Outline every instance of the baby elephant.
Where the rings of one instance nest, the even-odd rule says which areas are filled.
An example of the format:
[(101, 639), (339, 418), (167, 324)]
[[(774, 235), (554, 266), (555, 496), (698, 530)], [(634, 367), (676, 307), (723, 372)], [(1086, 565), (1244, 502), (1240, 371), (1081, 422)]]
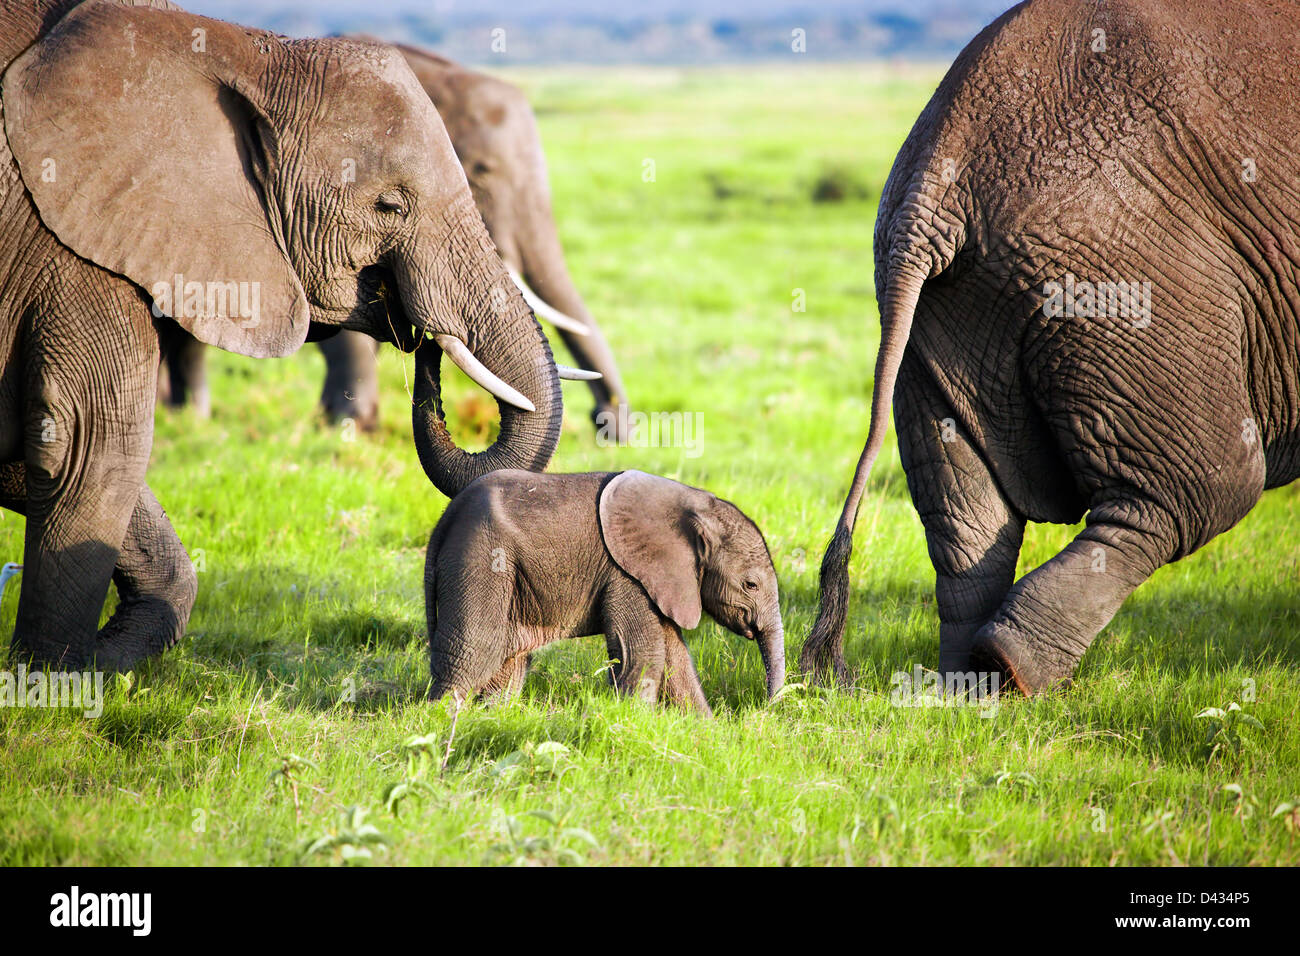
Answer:
[(433, 532), (427, 552), (425, 579), (433, 700), (446, 694), (508, 696), (521, 690), (530, 652), (558, 639), (605, 634), (617, 690), (651, 701), (664, 699), (709, 716), (711, 712), (680, 631), (697, 626), (702, 610), (733, 632), (758, 642), (767, 674), (767, 694), (774, 695), (784, 683), (784, 646), (775, 569), (760, 530), (737, 507), (702, 490), (641, 472), (552, 474), (500, 469), (474, 481), (452, 501)]

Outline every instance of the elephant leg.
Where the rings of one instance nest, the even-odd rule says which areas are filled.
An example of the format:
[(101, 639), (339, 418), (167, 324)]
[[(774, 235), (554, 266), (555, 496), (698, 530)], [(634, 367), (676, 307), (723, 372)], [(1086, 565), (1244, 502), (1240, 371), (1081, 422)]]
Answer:
[(499, 671), (491, 678), (481, 691), (482, 696), (490, 703), (501, 703), (518, 696), (522, 690), (528, 669), (529, 657), (528, 651), (514, 655), (506, 660)]
[(450, 693), (460, 701), (467, 701), (482, 692), (496, 693), (506, 688), (493, 683), (509, 668), (510, 656), (499, 637), (498, 628), (466, 627), (455, 620), (456, 615), (444, 615), (440, 606), (437, 630), (430, 643), (430, 665), (432, 681), (428, 699), (436, 700)]
[[(12, 643), (16, 652), (38, 663), (66, 668), (84, 666), (94, 658), (99, 617), (142, 488), (151, 448), (158, 342), (148, 310), (133, 289), (111, 275), (95, 273), (89, 282), (54, 288), (30, 321), (24, 344), (25, 390), (26, 524), (21, 594)], [(92, 328), (113, 339), (108, 344), (89, 338)], [(100, 313), (87, 316), (88, 300)]]
[(345, 330), (320, 342), (319, 346), (325, 358), (327, 371), (321, 394), (321, 405), (330, 420), (336, 422), (351, 418), (363, 431), (373, 431), (378, 425), (379, 403), (378, 373), (376, 353), (378, 345), (374, 339), (362, 333)]
[(698, 674), (688, 649), (680, 634), (675, 632), (665, 635), (665, 673), (661, 697), (666, 701), (705, 717), (712, 717), (712, 711), (703, 691)]
[(902, 379), (895, 395), (900, 454), (906, 472), (909, 492), (924, 526), (930, 560), (936, 572), (936, 594), (940, 628), (939, 672), (945, 675), (968, 671), (976, 634), (1001, 606), (1013, 582), (1026, 520), (1007, 502), (983, 458), (954, 419), (950, 408), (923, 372), (914, 369)]
[[(197, 580), (192, 564), (159, 503), (147, 486), (141, 489), (112, 578), (118, 593), (118, 605), (108, 622), (97, 633), (94, 648), (95, 663), (107, 670), (123, 671), (175, 645), (184, 633), (197, 592)], [(23, 515), (27, 513), (25, 466), (19, 462), (0, 466), (0, 506)]]
[(160, 319), (157, 324), (163, 366), (166, 368), (166, 389), (160, 387), (159, 398), (165, 400), (169, 407), (180, 408), (188, 405), (201, 417), (208, 418), (212, 410), (206, 365), (206, 347), (175, 322), (169, 319)]
[(587, 323), (589, 332), (586, 336), (578, 336), (566, 330), (559, 330), (559, 334), (578, 367), (602, 372), (602, 378), (588, 382), (594, 401), (592, 419), (594, 424), (618, 444), (629, 440), (626, 417), (620, 417), (617, 412), (618, 406), (628, 404), (625, 388), (611, 349), (598, 325), (593, 320)]
[(146, 485), (141, 491), (131, 518), (113, 577), (119, 600), (114, 613), (97, 635), (95, 653), (97, 664), (109, 670), (128, 670), (140, 661), (156, 655), (174, 646), (185, 632), (197, 592), (197, 577), (190, 558), (161, 506)]
[[(1059, 553), (1016, 583), (995, 615), (976, 635), (975, 656), (1007, 672), (1021, 692), (1032, 693), (1068, 684), (1082, 655), (1129, 595), (1160, 566), (1186, 556), (1242, 518), (1259, 499), (1265, 484), (1266, 461), (1247, 393), (1238, 337), (1228, 328), (1220, 337), (1198, 339), (1197, 348), (1171, 351), (1167, 334), (1139, 337), (1131, 369), (1150, 368), (1164, 362), (1166, 388), (1144, 386), (1140, 392), (1116, 395), (1115, 382), (1144, 381), (1143, 375), (1117, 363), (1104, 378), (1087, 366), (1095, 352), (1081, 349), (1058, 372), (1045, 417), (1058, 429), (1080, 485), (1088, 490), (1090, 506), (1084, 529)], [(1171, 309), (1169, 328), (1184, 327)], [(1215, 396), (1215, 405), (1195, 404), (1205, 396)]]
[(1177, 535), (1170, 520), (1159, 520), (1159, 527), (1134, 528), (1118, 517), (1129, 510), (1126, 502), (1117, 507), (1093, 509), (1084, 528), (1062, 551), (1014, 584), (992, 619), (977, 632), (972, 656), (975, 669), (990, 667), (1010, 677), (1021, 692), (1030, 694), (1056, 687), (1067, 687), (1084, 652), (1129, 596), (1155, 570), (1174, 556)]
[(609, 677), (618, 692), (653, 704), (658, 700), (666, 666), (666, 641), (675, 631), (675, 626), (663, 621), (635, 582), (629, 580), (621, 587), (614, 588), (604, 612), (604, 629), (609, 657), (616, 662)]

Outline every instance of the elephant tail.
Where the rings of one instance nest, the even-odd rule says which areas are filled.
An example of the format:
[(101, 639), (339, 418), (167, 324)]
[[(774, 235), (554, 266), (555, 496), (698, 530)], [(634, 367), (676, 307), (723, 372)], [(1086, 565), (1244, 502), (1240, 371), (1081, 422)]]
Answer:
[(843, 680), (842, 637), (847, 617), (849, 590), (848, 566), (851, 554), (854, 525), (870, 471), (883, 445), (888, 425), (888, 412), (912, 326), (914, 313), (924, 281), (931, 273), (930, 267), (911, 256), (896, 257), (881, 304), (881, 342), (876, 362), (869, 431), (842, 513), (822, 562), (820, 574), (820, 604), (814, 627), (801, 652), (800, 667), (804, 672), (821, 677), (833, 672), (838, 680)]

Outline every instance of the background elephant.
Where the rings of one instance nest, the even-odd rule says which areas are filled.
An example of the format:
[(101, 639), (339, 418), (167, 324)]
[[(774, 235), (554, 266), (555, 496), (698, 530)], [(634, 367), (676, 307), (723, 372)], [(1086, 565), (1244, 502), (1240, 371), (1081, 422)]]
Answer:
[[(0, 503), (26, 514), (23, 585), (13, 639), (15, 649), (43, 664), (122, 668), (178, 638), (193, 598), (195, 572), (144, 480), (150, 452), (159, 345), (154, 316), (168, 315), (201, 341), (252, 356), (290, 355), (316, 330), (345, 327), (416, 349), (415, 441), (421, 462), (436, 485), (450, 495), (494, 467), (544, 468), (557, 444), (562, 415), (557, 373), (545, 337), (489, 240), (439, 117), (402, 57), (389, 48), (343, 39), (296, 41), (185, 13), (167, 4), (3, 2), (0, 53), (7, 172), (0, 186), (3, 365), (0, 369)], [(491, 448), (474, 456), (455, 446), (445, 428), (439, 401), (439, 363), (443, 350), (501, 403), (501, 433)], [(95, 630), (111, 577), (124, 601), (103, 631)], [(147, 613), (151, 596), (167, 613)]]
[(784, 643), (776, 574), (761, 531), (736, 506), (705, 491), (641, 472), (538, 475), (509, 469), (484, 476), (451, 502), (432, 534), (426, 556), (425, 586), (432, 679), (430, 697), (516, 694), (523, 684), (529, 653), (557, 639), (605, 634), (610, 658), (618, 661), (611, 676), (617, 689), (653, 702), (661, 697), (707, 715), (712, 714), (680, 632), (696, 627), (704, 610), (727, 629), (758, 643), (765, 667), (769, 697), (775, 695), (785, 681)]
[[(869, 435), (842, 516), (823, 562), (820, 615), (800, 661), (807, 670), (840, 670), (852, 529), (870, 468), (881, 448), (891, 396), (908, 487), (923, 523), (936, 578), (941, 672), (1000, 669), (1027, 693), (1068, 681), (1089, 644), (1132, 591), (1161, 565), (1187, 555), (1243, 518), (1266, 488), (1287, 484), (1300, 474), (1300, 160), (1294, 137), (1300, 18), (1294, 5), (1148, 0), (1098, 4), (1067, 0), (1033, 0), (1009, 11), (979, 35), (955, 62), (900, 151), (883, 194), (875, 231), (876, 283), (882, 326)], [(1086, 515), (1086, 526), (1063, 551), (1012, 585), (1025, 521), (1073, 523)]]
[[(533, 111), (524, 93), (513, 85), (416, 48), (398, 45), (444, 122), (489, 235), (539, 317), (554, 323), (578, 367), (600, 374), (588, 382), (595, 399), (593, 418), (606, 411), (611, 433), (617, 432), (619, 418), (613, 410), (628, 401), (615, 358), (568, 272), (552, 211), (545, 159)], [(332, 421), (350, 417), (366, 430), (377, 424), (379, 395), (375, 339), (344, 332), (319, 343), (328, 365), (320, 402)], [(210, 404), (202, 345), (178, 328), (162, 339), (167, 372), (159, 378), (169, 405), (191, 405), (206, 416)]]

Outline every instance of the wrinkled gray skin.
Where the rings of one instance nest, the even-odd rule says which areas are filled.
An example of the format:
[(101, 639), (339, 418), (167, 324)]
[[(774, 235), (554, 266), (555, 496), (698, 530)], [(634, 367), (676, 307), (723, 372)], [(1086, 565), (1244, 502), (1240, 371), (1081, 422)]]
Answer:
[[(883, 194), (875, 232), (876, 282), (882, 321), (870, 433), (839, 526), (823, 562), (820, 616), (800, 658), (806, 671), (841, 672), (852, 528), (870, 466), (881, 447), (891, 395), (902, 461), (935, 569), (942, 673), (999, 670), (1027, 694), (1069, 683), (1085, 650), (1130, 593), (1161, 565), (1186, 556), (1242, 519), (1264, 491), (1300, 476), (1300, 157), (1295, 132), (1300, 52), (1300, 14), (1292, 4), (1039, 0), (1012, 9), (978, 36), (954, 64), (902, 147)], [(1046, 315), (1047, 285), (1068, 275), (1090, 282), (1151, 282), (1150, 323), (1124, 316)], [(1070, 523), (1086, 517), (1086, 527), (1059, 554), (1012, 584), (1026, 521)]]
[[(398, 45), (443, 120), (489, 234), (508, 267), (520, 275), (547, 304), (588, 326), (589, 334), (582, 337), (562, 328), (558, 331), (579, 368), (600, 372), (603, 378), (588, 383), (595, 400), (593, 419), (607, 423), (610, 436), (620, 435), (615, 407), (628, 401), (614, 355), (569, 274), (552, 212), (545, 159), (533, 111), (524, 93), (515, 86), (415, 48)], [(352, 419), (364, 430), (374, 429), (378, 419), (377, 343), (370, 337), (344, 332), (319, 343), (328, 365), (320, 402), (332, 420)], [(189, 403), (206, 416), (210, 405), (202, 345), (180, 331), (163, 339), (167, 373), (161, 380), (168, 403), (178, 407)]]
[[(440, 348), (427, 341), (416, 351), (415, 443), (432, 481), (451, 495), (492, 467), (543, 468), (556, 447), (562, 414), (556, 371), (543, 333), (506, 274), (481, 222), (441, 121), (401, 55), (389, 48), (343, 40), (294, 41), (169, 9), (98, 0), (0, 3), (0, 56), (5, 134), (0, 201), (0, 504), (27, 515), (22, 588), (13, 640), (15, 652), (44, 665), (124, 669), (176, 642), (184, 629), (197, 588), (192, 564), (144, 479), (150, 453), (159, 345), (151, 302), (204, 342), (256, 357), (289, 355), (315, 330), (346, 327), (413, 347), (426, 333), (456, 336), (489, 369), (535, 404), (533, 413), (503, 406), (501, 439), (477, 456), (453, 446), (438, 408)], [(110, 579), (116, 583), (121, 603), (104, 629), (96, 628)], [(165, 289), (179, 274), (201, 294), (168, 303)], [(233, 307), (226, 282), (243, 288), (247, 311)]]
[(705, 715), (712, 714), (680, 632), (696, 627), (704, 610), (727, 629), (757, 642), (765, 664), (769, 697), (782, 688), (785, 666), (777, 577), (761, 532), (739, 509), (705, 491), (645, 473), (536, 474), (508, 469), (479, 479), (452, 501), (432, 534), (426, 557), (425, 585), (433, 700), (451, 692), (463, 699), (480, 693), (490, 698), (514, 695), (522, 688), (530, 652), (556, 640), (604, 633), (614, 668), (610, 675), (618, 691), (652, 702), (663, 699)]

